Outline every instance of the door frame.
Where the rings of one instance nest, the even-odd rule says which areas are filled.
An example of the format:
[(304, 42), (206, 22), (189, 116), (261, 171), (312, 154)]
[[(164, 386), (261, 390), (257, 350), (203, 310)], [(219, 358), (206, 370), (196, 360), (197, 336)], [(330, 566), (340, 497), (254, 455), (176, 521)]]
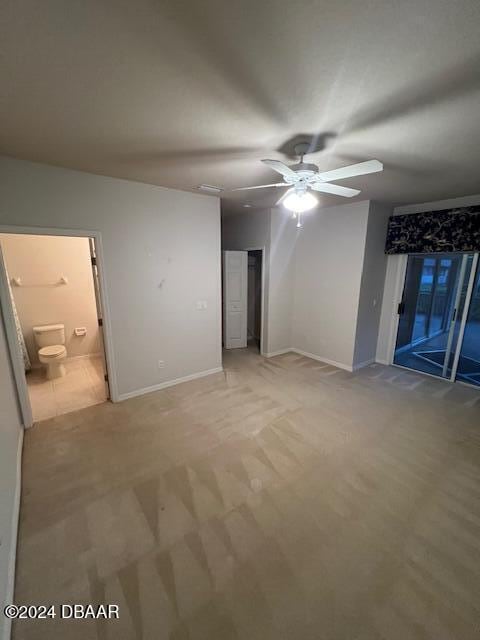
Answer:
[[(260, 339), (260, 355), (265, 356), (264, 347), (266, 342), (264, 338), (265, 322), (264, 323), (265, 311), (266, 300), (265, 281), (265, 246), (258, 246), (256, 247), (249, 247), (243, 250), (248, 252), (251, 251), (261, 251), (262, 256), (261, 273), (261, 316)], [(248, 307), (247, 312), (248, 314)]]
[(23, 362), (23, 355), (18, 341), (17, 332), (12, 303), (10, 295), (9, 285), (2, 248), (0, 244), (0, 308), (6, 337), (8, 353), (11, 365), (17, 393), (17, 399), (21, 417), (24, 428), (30, 428), (33, 424), (33, 418)]
[(394, 289), (393, 303), (391, 313), (390, 332), (388, 338), (388, 360), (386, 364), (390, 365), (394, 364), (395, 349), (398, 332), (398, 328), (400, 317), (398, 313), (398, 307), (402, 300), (405, 283), (408, 259), (408, 254), (400, 254), (397, 265)]
[(466, 291), (464, 307), (459, 329), (456, 348), (453, 361), (450, 379), (452, 382), (456, 381), (456, 378), (460, 355), (463, 346), (463, 342), (466, 324), (470, 310), (470, 305), (475, 281), (477, 273), (477, 267), (479, 259), (479, 252), (474, 252), (472, 264)]
[[(99, 291), (103, 315), (103, 333), (105, 356), (110, 392), (110, 400), (117, 403), (119, 399), (112, 335), (111, 315), (108, 300), (108, 288), (105, 274), (104, 255), (101, 232), (96, 230), (28, 226), (0, 225), (0, 234), (7, 234), (47, 236), (57, 236), (94, 238), (97, 257), (97, 265), (99, 277)], [(0, 308), (3, 314), (6, 332), (7, 343), (12, 363), (24, 428), (30, 428), (33, 424), (30, 401), (24, 369), (22, 364), (22, 356), (17, 338), (6, 273), (2, 261), (0, 265)]]

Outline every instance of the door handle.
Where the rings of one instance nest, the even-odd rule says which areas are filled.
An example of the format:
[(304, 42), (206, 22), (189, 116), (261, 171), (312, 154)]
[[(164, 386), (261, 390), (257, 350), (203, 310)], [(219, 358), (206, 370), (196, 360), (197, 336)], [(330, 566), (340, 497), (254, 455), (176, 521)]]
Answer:
[(397, 313), (399, 315), (403, 315), (405, 311), (405, 301), (404, 303), (403, 301), (398, 304)]

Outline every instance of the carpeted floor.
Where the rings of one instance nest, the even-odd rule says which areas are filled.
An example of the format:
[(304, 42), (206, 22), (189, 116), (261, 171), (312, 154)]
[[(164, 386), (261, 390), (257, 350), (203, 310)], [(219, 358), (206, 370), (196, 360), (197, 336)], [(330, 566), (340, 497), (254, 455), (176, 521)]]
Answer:
[(119, 603), (119, 621), (19, 620), (14, 626), (14, 639), (288, 640), (469, 640), (480, 636), (480, 393), (476, 390), (376, 364), (352, 374), (291, 353), (267, 361), (248, 349), (224, 354), (225, 372), (118, 404), (105, 403), (40, 423), (26, 434), (25, 442), (16, 603)]

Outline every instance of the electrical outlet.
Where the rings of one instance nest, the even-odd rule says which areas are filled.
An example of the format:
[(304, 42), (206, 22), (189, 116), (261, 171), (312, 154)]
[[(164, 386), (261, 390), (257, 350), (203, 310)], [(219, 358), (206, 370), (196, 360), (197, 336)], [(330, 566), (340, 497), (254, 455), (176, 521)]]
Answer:
[(163, 369), (165, 366), (165, 362), (162, 360), (158, 360), (157, 364), (158, 368), (159, 369)]

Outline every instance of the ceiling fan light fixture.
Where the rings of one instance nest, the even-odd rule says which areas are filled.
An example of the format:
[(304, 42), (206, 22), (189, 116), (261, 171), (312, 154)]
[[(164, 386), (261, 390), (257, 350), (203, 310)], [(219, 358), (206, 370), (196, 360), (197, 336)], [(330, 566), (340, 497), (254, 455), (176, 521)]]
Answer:
[(301, 193), (294, 192), (290, 194), (284, 199), (282, 203), (284, 207), (291, 211), (295, 213), (302, 213), (312, 209), (318, 204), (318, 200), (310, 192), (306, 191)]

